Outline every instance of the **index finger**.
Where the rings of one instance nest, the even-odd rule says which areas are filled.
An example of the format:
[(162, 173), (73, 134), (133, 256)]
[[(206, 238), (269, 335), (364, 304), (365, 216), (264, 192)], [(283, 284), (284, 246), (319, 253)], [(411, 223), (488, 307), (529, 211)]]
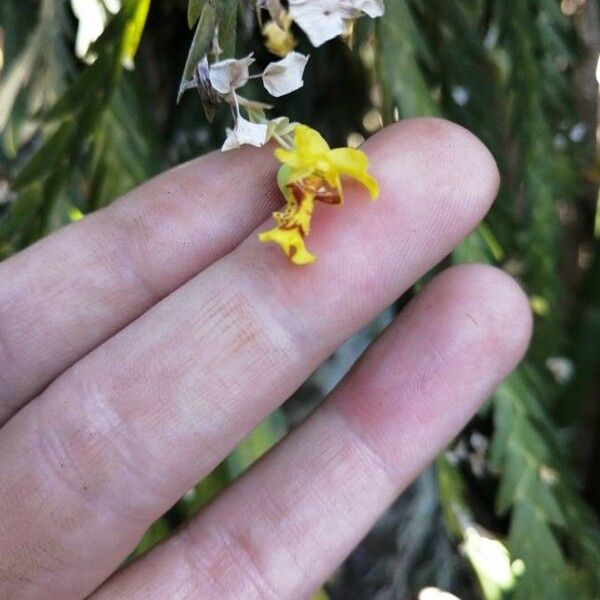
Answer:
[(230, 251), (264, 220), (279, 201), (275, 183), (277, 165), (270, 147), (259, 150), (242, 149), (234, 153), (214, 153), (176, 168), (137, 188), (115, 204), (64, 229), (0, 264), (0, 425), (63, 370), (129, 323), (158, 301), (217, 259)]

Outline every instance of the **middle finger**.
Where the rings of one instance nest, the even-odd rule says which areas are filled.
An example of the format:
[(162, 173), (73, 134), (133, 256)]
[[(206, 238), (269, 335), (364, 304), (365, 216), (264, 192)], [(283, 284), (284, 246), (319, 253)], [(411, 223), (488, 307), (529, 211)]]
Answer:
[(309, 373), (356, 329), (401, 294), (421, 274), (442, 258), (482, 217), (496, 194), (497, 172), (489, 153), (465, 130), (439, 121), (423, 120), (400, 124), (377, 136), (366, 148), (383, 191), (379, 204), (366, 205), (363, 191), (349, 186), (347, 207), (341, 212), (322, 210), (310, 241), (320, 257), (315, 265), (302, 269), (290, 266), (275, 248), (261, 247), (253, 237), (159, 304), (61, 376), (42, 396), (22, 410), (0, 432), (0, 452), (7, 465), (0, 475), (0, 494), (4, 494), (4, 520), (0, 526), (0, 553), (13, 580), (0, 579), (0, 596), (15, 598), (42, 596), (47, 599), (84, 596), (111, 572), (136, 543), (146, 527), (225, 456), (240, 438), (296, 389)]

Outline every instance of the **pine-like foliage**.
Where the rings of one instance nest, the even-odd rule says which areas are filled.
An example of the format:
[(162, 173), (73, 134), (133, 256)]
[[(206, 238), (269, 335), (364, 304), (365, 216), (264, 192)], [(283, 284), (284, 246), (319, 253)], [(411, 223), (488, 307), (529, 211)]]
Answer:
[(486, 223), (454, 253), (455, 262), (478, 260), (502, 265), (516, 273), (532, 297), (538, 314), (535, 337), (529, 362), (504, 383), (491, 400), (494, 428), (488, 466), (499, 478), (495, 504), (497, 517), (508, 517), (508, 545), (512, 556), (524, 560), (525, 572), (516, 585), (516, 598), (593, 598), (600, 594), (600, 540), (595, 520), (576, 493), (577, 483), (567, 464), (574, 454), (560, 445), (561, 432), (553, 421), (557, 401), (571, 401), (547, 381), (546, 360), (566, 350), (569, 318), (564, 301), (569, 291), (561, 274), (566, 234), (559, 220), (559, 203), (577, 201), (581, 154), (568, 138), (578, 120), (570, 81), (578, 47), (573, 24), (566, 19), (556, 2), (543, 0), (512, 3), (463, 1), (429, 3), (416, 0), (391, 3), (378, 32), (380, 78), (385, 89), (385, 108), (389, 117), (395, 108), (402, 115), (444, 114), (477, 132), (492, 149), (504, 174), (501, 195)]
[[(459, 588), (465, 598), (542, 600), (600, 599), (600, 486), (595, 478), (600, 452), (598, 380), (600, 376), (600, 260), (593, 230), (599, 168), (594, 158), (595, 116), (587, 108), (592, 73), (584, 69), (600, 48), (598, 0), (386, 0), (386, 16), (375, 24), (359, 21), (352, 50), (337, 40), (312, 53), (304, 91), (283, 100), (283, 113), (319, 128), (332, 143), (344, 142), (348, 134), (368, 135), (384, 122), (422, 115), (444, 116), (462, 124), (483, 139), (498, 160), (503, 182), (499, 199), (485, 221), (454, 253), (449, 262), (481, 261), (497, 265), (518, 278), (530, 296), (536, 317), (535, 337), (527, 360), (499, 389), (454, 446), (436, 462), (437, 486), (430, 477), (384, 521), (406, 529), (390, 533), (387, 547), (411, 543), (411, 556), (433, 565), (453, 550), (439, 581), (407, 576), (401, 587), (381, 574), (390, 570), (390, 556), (373, 557), (368, 596), (357, 591), (356, 597), (415, 597), (424, 583), (450, 585), (459, 562), (471, 581)], [(90, 49), (87, 64), (74, 55), (75, 35), (81, 23), (63, 0), (2, 0), (0, 14), (0, 258), (8, 256), (56, 228), (106, 204), (163, 168), (218, 146), (228, 115), (217, 113), (211, 125), (205, 120), (198, 98), (186, 93), (176, 104), (182, 78), (189, 79), (200, 56), (208, 49), (215, 25), (219, 26), (219, 44), (227, 56), (255, 50), (261, 38), (247, 23), (247, 0), (172, 0), (153, 3), (147, 16), (150, 0), (124, 0), (115, 15), (105, 7), (116, 3), (96, 1), (107, 25)], [(243, 445), (150, 530), (136, 553), (146, 550), (190, 516), (277, 440), (285, 430), (279, 414), (262, 425)], [(410, 520), (417, 501), (426, 497), (428, 516), (438, 511), (455, 547), (444, 537), (444, 552), (427, 551), (436, 528), (416, 526)], [(510, 585), (499, 585), (497, 567), (473, 541), (473, 533), (507, 551), (510, 561), (523, 561)], [(320, 395), (318, 374), (303, 395)], [(143, 30), (143, 40), (132, 70), (132, 57)], [(421, 570), (435, 579), (437, 567)], [(385, 537), (381, 526), (375, 533), (379, 542)], [(299, 50), (310, 51), (304, 40)]]

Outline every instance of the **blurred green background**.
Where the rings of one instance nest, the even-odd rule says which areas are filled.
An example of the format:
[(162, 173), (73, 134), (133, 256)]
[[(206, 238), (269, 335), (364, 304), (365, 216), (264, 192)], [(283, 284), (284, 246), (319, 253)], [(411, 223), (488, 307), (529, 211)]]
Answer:
[[(386, 16), (375, 22), (364, 18), (357, 23), (352, 48), (339, 39), (312, 50), (299, 32), (300, 50), (312, 54), (303, 89), (277, 103), (277, 112), (318, 128), (332, 145), (355, 144), (393, 120), (422, 115), (444, 116), (473, 130), (495, 154), (504, 178), (499, 198), (485, 222), (437, 270), (456, 262), (480, 261), (497, 265), (519, 279), (529, 295), (536, 318), (535, 339), (527, 358), (447, 451), (406, 491), (322, 591), (333, 599), (442, 599), (441, 589), (464, 599), (587, 600), (600, 599), (600, 276), (598, 196), (598, 60), (600, 53), (600, 2), (592, 0), (386, 0)], [(196, 94), (188, 91), (178, 106), (175, 101), (194, 32), (188, 27), (187, 0), (154, 0), (145, 19), (150, 0), (0, 0), (0, 260), (56, 229), (97, 209), (160, 171), (220, 146), (229, 114), (224, 109), (209, 125)], [(305, 416), (318, 403), (419, 286), (343, 346), (276, 414), (261, 425), (230, 457), (150, 528), (135, 554), (148, 549), (191, 516)], [(236, 45), (238, 57), (255, 49), (260, 65), (270, 60), (249, 17), (247, 0), (212, 0), (225, 24), (238, 23), (223, 34), (224, 47)], [(142, 35), (134, 68), (122, 68)]]

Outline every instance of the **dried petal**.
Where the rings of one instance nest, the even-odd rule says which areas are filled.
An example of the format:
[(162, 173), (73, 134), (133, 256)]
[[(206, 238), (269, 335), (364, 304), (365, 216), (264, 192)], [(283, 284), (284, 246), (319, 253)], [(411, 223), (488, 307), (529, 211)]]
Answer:
[(222, 151), (226, 151), (237, 148), (246, 144), (259, 147), (265, 144), (267, 140), (268, 129), (266, 124), (259, 124), (253, 123), (238, 115), (236, 125), (233, 130), (227, 129), (227, 137), (225, 142), (222, 147)]
[(241, 59), (229, 59), (214, 63), (210, 67), (209, 75), (212, 86), (215, 90), (221, 94), (226, 95), (241, 87), (246, 84), (249, 78), (249, 67), (254, 61), (253, 55), (251, 54), (246, 57)]
[(314, 46), (318, 46), (344, 33), (345, 29), (345, 20), (359, 18), (363, 13), (376, 18), (384, 13), (384, 0), (289, 0), (289, 13), (292, 18), (305, 32)]
[(357, 17), (354, 11), (350, 13), (341, 7), (339, 0), (289, 0), (289, 12), (291, 17), (305, 32), (313, 45), (317, 47), (330, 40), (342, 34), (344, 30), (344, 19)]
[(292, 52), (281, 60), (270, 63), (266, 68), (262, 75), (263, 83), (268, 92), (273, 96), (278, 97), (288, 94), (302, 87), (303, 83), (302, 78), (308, 57), (296, 52)]

